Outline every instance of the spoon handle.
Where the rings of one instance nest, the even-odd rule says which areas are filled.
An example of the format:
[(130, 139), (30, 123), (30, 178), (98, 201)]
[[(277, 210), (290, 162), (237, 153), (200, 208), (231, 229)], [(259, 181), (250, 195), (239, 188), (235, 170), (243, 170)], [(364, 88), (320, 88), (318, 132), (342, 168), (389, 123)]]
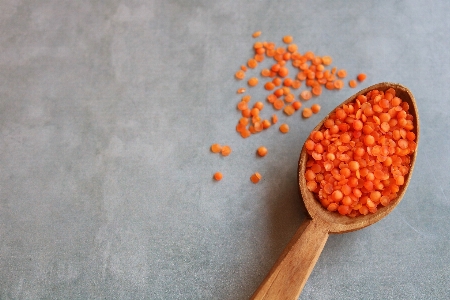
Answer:
[(324, 247), (329, 235), (328, 230), (323, 223), (312, 220), (306, 220), (300, 227), (295, 234), (284, 250), (282, 254), (251, 298), (252, 300), (267, 299), (283, 299), (290, 300), (298, 298), (306, 282)]

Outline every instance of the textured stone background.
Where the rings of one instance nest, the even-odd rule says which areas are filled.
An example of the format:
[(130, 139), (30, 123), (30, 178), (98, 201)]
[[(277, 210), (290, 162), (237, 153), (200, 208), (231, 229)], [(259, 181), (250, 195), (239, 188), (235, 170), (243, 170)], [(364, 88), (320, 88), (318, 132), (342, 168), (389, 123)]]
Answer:
[[(446, 299), (450, 293), (450, 179), (450, 103), (449, 1), (219, 1), (86, 1), (32, 1), (4, 0), (0, 2), (0, 299), (246, 299), (252, 294), (305, 217), (296, 181), (297, 160), (302, 145), (315, 123), (356, 90), (326, 91), (316, 100), (323, 110), (306, 122), (297, 115), (280, 119), (288, 122), (292, 130), (284, 136), (274, 128), (243, 141), (234, 130), (238, 117), (236, 89), (242, 85), (232, 75), (250, 57), (253, 31), (262, 30), (262, 39), (279, 42), (285, 34), (293, 35), (301, 53), (310, 49), (320, 55), (331, 55), (336, 66), (346, 68), (351, 77), (364, 70), (369, 77), (360, 88), (382, 81), (398, 82), (410, 87), (418, 102), (422, 128), (418, 159), (410, 187), (401, 204), (385, 219), (367, 229), (343, 235), (331, 235), (300, 299)], [(215, 142), (232, 145), (234, 152), (226, 158), (211, 154), (208, 147)], [(255, 158), (254, 150), (263, 143), (271, 151), (265, 159)], [(248, 178), (256, 170), (265, 176), (260, 184), (252, 185)], [(215, 171), (223, 171), (225, 178), (217, 183), (210, 178)], [(254, 100), (265, 95), (260, 87), (254, 90)]]

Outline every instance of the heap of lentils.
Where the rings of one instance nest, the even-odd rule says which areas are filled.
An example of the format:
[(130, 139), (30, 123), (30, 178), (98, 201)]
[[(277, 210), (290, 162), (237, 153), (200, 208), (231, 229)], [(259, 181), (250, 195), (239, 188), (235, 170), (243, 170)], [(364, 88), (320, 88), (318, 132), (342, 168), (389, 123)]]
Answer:
[[(269, 128), (278, 122), (277, 112), (282, 112), (287, 116), (292, 116), (309, 100), (319, 97), (322, 93), (323, 88), (330, 90), (340, 90), (345, 86), (344, 80), (347, 76), (347, 70), (331, 66), (333, 59), (329, 56), (319, 56), (310, 50), (300, 54), (292, 36), (287, 35), (282, 38), (283, 45), (277, 45), (273, 42), (265, 41), (256, 41), (253, 45), (254, 55), (236, 71), (235, 78), (240, 81), (246, 81), (248, 89), (261, 85), (268, 93), (265, 100), (266, 104), (261, 101), (252, 102), (252, 97), (247, 92), (247, 87), (242, 87), (237, 90), (237, 94), (243, 94), (236, 107), (241, 115), (236, 126), (236, 130), (244, 139)], [(270, 67), (261, 69), (259, 78), (255, 77), (246, 78), (249, 70), (256, 70), (265, 59), (272, 59), (274, 63)], [(306, 119), (319, 112), (321, 108), (320, 104), (315, 103), (308, 107), (303, 107), (301, 116)], [(363, 73), (359, 73), (355, 78), (348, 81), (348, 87), (353, 88), (357, 87), (358, 83), (364, 81), (367, 76)], [(226, 152), (222, 151), (222, 146), (214, 143), (211, 147), (211, 151), (226, 156), (232, 152), (230, 146), (226, 146)], [(267, 106), (273, 107), (274, 113), (268, 118), (263, 118), (260, 113)], [(255, 172), (250, 177), (251, 182), (258, 183), (262, 178), (261, 174)], [(262, 145), (255, 153), (263, 158), (269, 151)], [(281, 133), (285, 134), (289, 132), (289, 125), (283, 122), (278, 128)], [(218, 181), (224, 177), (221, 172), (217, 172), (212, 177)], [(256, 38), (260, 37), (262, 31), (255, 31), (252, 36)], [(294, 72), (290, 71), (288, 64), (292, 65)], [(259, 150), (262, 146), (264, 151)]]
[(387, 206), (392, 200), (396, 198), (401, 186), (405, 184), (405, 176), (410, 172), (411, 155), (416, 149), (416, 137), (413, 131), (414, 127), (414, 118), (409, 112), (409, 105), (397, 96), (394, 89), (390, 88), (384, 92), (377, 90), (370, 91), (365, 95), (359, 95), (353, 103), (346, 104), (335, 110), (324, 123), (320, 130), (312, 132), (304, 145), (309, 155), (306, 165), (305, 177), (307, 182), (307, 188), (316, 195), (323, 207), (330, 211), (335, 211), (342, 215), (353, 217), (375, 213), (380, 206)]
[[(293, 37), (288, 35), (282, 38), (284, 45), (278, 47), (274, 42), (260, 41), (255, 42), (253, 46), (254, 56), (248, 60), (246, 65), (242, 65), (235, 75), (238, 80), (245, 80), (248, 69), (255, 69), (267, 58), (274, 61), (269, 68), (262, 69), (260, 74), (263, 82), (263, 87), (269, 93), (266, 98), (267, 105), (272, 107), (276, 111), (281, 111), (289, 117), (302, 107), (304, 102), (321, 95), (324, 88), (331, 90), (340, 90), (345, 86), (343, 79), (347, 77), (347, 70), (330, 66), (333, 59), (329, 56), (319, 56), (310, 50), (303, 53), (298, 52), (298, 47), (293, 41)], [(271, 118), (265, 119), (261, 118), (260, 113), (266, 105), (261, 101), (257, 101), (251, 106), (251, 95), (244, 95), (237, 105), (237, 109), (241, 111), (241, 116), (235, 129), (243, 138), (247, 138), (252, 134), (258, 133), (277, 123), (278, 119), (275, 113)], [(321, 108), (319, 104), (314, 104), (310, 107), (303, 107), (302, 112), (303, 118), (309, 118), (314, 113), (318, 113)], [(360, 73), (353, 79), (349, 80), (348, 85), (352, 88), (357, 87), (357, 80), (362, 83), (366, 78), (365, 73)], [(247, 85), (251, 88), (259, 85), (260, 79), (251, 76), (247, 81)], [(281, 124), (279, 129), (282, 133), (286, 133), (290, 130), (287, 124)], [(246, 92), (246, 88), (242, 87), (237, 90), (237, 93), (242, 94)], [(305, 89), (296, 95), (296, 91), (304, 85)], [(287, 64), (291, 64), (294, 70), (292, 75)], [(252, 37), (259, 37), (261, 33), (256, 31)]]

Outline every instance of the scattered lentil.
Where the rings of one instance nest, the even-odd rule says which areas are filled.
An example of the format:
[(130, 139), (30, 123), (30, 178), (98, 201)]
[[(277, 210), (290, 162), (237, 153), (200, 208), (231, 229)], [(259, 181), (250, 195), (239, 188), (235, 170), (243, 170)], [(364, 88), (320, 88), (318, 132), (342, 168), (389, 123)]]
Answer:
[(260, 146), (257, 150), (258, 155), (262, 157), (266, 156), (266, 155), (268, 152), (267, 148), (263, 146)]
[(255, 172), (255, 173), (251, 175), (250, 180), (253, 181), (251, 182), (255, 184), (259, 182), (262, 178), (262, 176), (257, 172)]
[(261, 35), (261, 31), (257, 31), (253, 33), (252, 36), (254, 38), (256, 38), (260, 36)]
[(216, 181), (220, 181), (223, 177), (223, 174), (221, 172), (217, 172), (213, 175), (215, 176), (213, 176)]
[(221, 150), (221, 154), (224, 156), (226, 156), (230, 155), (232, 151), (230, 146), (226, 145), (224, 146), (223, 146)]
[(315, 114), (319, 112), (321, 108), (321, 106), (317, 104), (313, 104), (311, 107), (312, 112)]
[(304, 108), (302, 114), (302, 115), (304, 118), (308, 118), (312, 116), (313, 112), (311, 108)]
[(359, 81), (361, 82), (365, 80), (367, 76), (365, 75), (367, 74), (361, 73), (357, 75), (358, 82)]
[(286, 133), (289, 132), (289, 127), (288, 125), (284, 123), (285, 124), (281, 124), (279, 128), (279, 129), (282, 133)]
[(217, 153), (221, 152), (222, 148), (223, 147), (219, 144), (215, 143), (216, 144), (212, 144), (211, 147), (211, 152), (216, 153)]

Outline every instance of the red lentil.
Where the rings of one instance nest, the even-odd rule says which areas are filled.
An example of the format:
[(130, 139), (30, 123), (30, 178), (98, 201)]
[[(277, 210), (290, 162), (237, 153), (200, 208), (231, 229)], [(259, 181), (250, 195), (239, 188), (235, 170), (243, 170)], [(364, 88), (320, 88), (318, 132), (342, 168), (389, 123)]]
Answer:
[(332, 62), (332, 58), (329, 56), (323, 56), (322, 59), (322, 63), (327, 66), (331, 64)]
[(219, 144), (212, 144), (211, 146), (211, 150), (213, 153), (217, 153), (221, 152), (222, 148), (223, 147)]
[(318, 104), (313, 104), (311, 107), (312, 112), (315, 114), (319, 112), (321, 108), (322, 107)]
[(283, 110), (286, 115), (290, 116), (295, 113), (295, 107), (294, 109), (293, 105), (289, 105), (285, 106), (284, 110)]
[(312, 116), (313, 113), (311, 108), (304, 108), (302, 114), (302, 115), (304, 118), (308, 118)]
[(253, 69), (257, 67), (258, 66), (258, 62), (253, 58), (252, 58), (248, 60), (247, 65), (248, 67)]
[(296, 101), (292, 103), (293, 108), (296, 110), (300, 109), (302, 105), (303, 104), (299, 101)]
[(248, 85), (252, 87), (256, 86), (258, 83), (258, 78), (254, 77), (250, 78), (248, 81)]
[(264, 157), (268, 152), (267, 148), (263, 146), (260, 146), (257, 150), (257, 152), (259, 156)]
[(359, 81), (361, 82), (365, 80), (367, 76), (365, 75), (367, 74), (361, 73), (357, 75), (358, 82)]
[(215, 176), (213, 176), (216, 181), (220, 181), (223, 177), (223, 174), (221, 172), (217, 172), (213, 175)]
[(287, 44), (289, 44), (293, 42), (293, 37), (288, 35), (283, 37), (283, 42)]
[(256, 38), (260, 36), (261, 35), (261, 31), (257, 31), (253, 33), (252, 36), (254, 38)]
[(235, 73), (235, 77), (240, 80), (244, 79), (245, 77), (245, 72), (243, 70), (239, 70)]
[(309, 90), (305, 90), (301, 92), (300, 96), (303, 100), (307, 100), (311, 99), (312, 95), (312, 94)]
[(252, 174), (250, 178), (251, 182), (253, 182), (255, 184), (259, 182), (262, 178), (262, 177), (258, 172), (254, 172), (256, 173)]
[(337, 71), (337, 76), (340, 78), (345, 78), (347, 75), (347, 73), (345, 69), (339, 69), (341, 70)]
[(226, 145), (224, 146), (223, 146), (221, 150), (221, 154), (224, 156), (226, 156), (230, 155), (232, 151), (230, 146)]
[(289, 132), (289, 126), (287, 124), (284, 124), (280, 125), (279, 129), (282, 133), (286, 133)]

